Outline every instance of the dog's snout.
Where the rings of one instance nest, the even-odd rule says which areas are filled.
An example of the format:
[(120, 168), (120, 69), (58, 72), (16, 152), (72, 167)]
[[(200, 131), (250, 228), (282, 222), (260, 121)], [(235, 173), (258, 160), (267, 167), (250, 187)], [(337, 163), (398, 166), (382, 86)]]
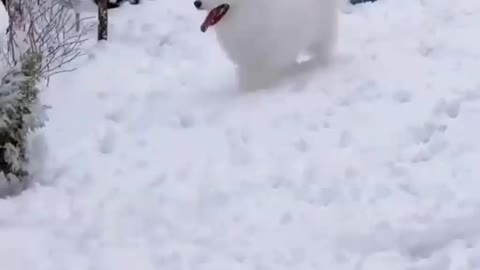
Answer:
[(196, 0), (195, 2), (194, 0), (194, 5), (197, 9), (201, 8), (202, 4), (202, 2), (198, 0)]

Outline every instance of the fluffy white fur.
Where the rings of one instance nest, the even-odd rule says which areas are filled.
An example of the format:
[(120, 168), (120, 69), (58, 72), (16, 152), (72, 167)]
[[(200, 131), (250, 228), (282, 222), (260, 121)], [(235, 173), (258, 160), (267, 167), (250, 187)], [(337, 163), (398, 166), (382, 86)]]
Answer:
[(337, 31), (337, 0), (201, 0), (202, 4), (200, 8), (207, 11), (225, 3), (230, 5), (229, 11), (217, 25), (213, 26), (218, 40), (228, 56), (238, 68), (238, 77), (241, 87), (261, 87), (277, 76), (285, 72), (296, 64), (297, 59), (300, 53), (307, 52), (313, 57), (315, 62), (325, 64), (329, 62), (336, 41)]

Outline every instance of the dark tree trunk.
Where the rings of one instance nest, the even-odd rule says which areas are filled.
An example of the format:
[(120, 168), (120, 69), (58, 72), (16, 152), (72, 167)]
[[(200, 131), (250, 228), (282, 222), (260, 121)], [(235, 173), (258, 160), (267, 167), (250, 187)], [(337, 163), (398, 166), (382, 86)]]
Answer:
[(98, 18), (99, 22), (98, 27), (98, 40), (107, 40), (108, 34), (108, 4), (109, 0), (98, 0)]
[(352, 5), (368, 2), (375, 2), (378, 0), (350, 0), (350, 2)]
[(80, 13), (76, 12), (75, 13), (75, 20), (76, 32), (79, 32), (80, 30), (81, 25), (80, 24)]

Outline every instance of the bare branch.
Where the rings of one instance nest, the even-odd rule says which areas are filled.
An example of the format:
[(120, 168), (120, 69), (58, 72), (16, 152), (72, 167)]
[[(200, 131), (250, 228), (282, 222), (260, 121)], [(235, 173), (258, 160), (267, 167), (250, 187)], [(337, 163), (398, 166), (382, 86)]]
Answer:
[(8, 34), (7, 49), (3, 57), (8, 66), (12, 68), (16, 66), (24, 59), (26, 55), (35, 54), (41, 56), (42, 62), (40, 70), (40, 76), (48, 80), (50, 76), (61, 73), (73, 70), (74, 69), (65, 67), (77, 58), (83, 55), (82, 48), (83, 43), (87, 40), (87, 36), (93, 29), (93, 25), (85, 21), (92, 18), (85, 18), (81, 19), (77, 13), (72, 9), (73, 5), (72, 0), (7, 0), (7, 8), (10, 18), (10, 24), (8, 30)]

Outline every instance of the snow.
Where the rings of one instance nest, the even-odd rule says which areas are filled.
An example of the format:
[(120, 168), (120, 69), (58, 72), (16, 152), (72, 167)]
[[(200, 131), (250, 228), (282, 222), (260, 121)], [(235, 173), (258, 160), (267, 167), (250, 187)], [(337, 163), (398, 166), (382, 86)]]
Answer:
[(480, 4), (479, 0), (384, 0), (352, 7), (349, 13), (342, 14), (337, 60), (333, 66), (292, 79), (278, 88), (246, 93), (235, 91), (233, 68), (215, 41), (213, 32), (202, 34), (199, 29), (203, 14), (196, 11), (190, 1), (147, 0), (136, 6), (127, 4), (111, 12), (108, 43), (92, 44), (77, 71), (60, 75), (53, 80), (43, 97), (50, 109), (48, 125), (34, 138), (45, 138), (46, 145), (35, 148), (45, 166), (38, 174), (40, 183), (17, 196), (0, 200), (0, 259), (3, 270), (81, 270), (219, 269), (443, 270), (480, 270), (479, 152), (480, 80), (476, 75), (480, 69), (479, 32)]
[(0, 51), (2, 51), (5, 45), (6, 39), (6, 31), (8, 27), (9, 23), (8, 13), (7, 12), (5, 7), (2, 2), (1, 4), (0, 2)]

